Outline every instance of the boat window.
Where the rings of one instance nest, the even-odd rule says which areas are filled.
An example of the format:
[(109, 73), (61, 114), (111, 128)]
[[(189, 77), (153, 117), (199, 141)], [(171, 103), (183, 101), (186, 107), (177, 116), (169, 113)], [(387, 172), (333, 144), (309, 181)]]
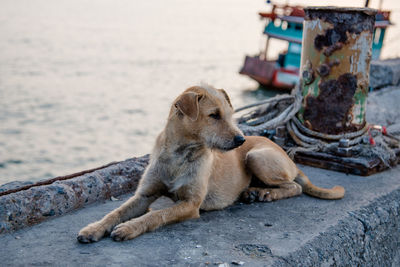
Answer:
[(381, 32), (381, 28), (376, 28), (375, 32), (374, 41), (375, 44), (378, 44), (380, 40)]
[(275, 19), (274, 22), (274, 26), (279, 27), (280, 27), (281, 23), (281, 20), (279, 19)]
[(302, 30), (302, 25), (300, 24), (295, 24), (295, 30)]
[(293, 43), (289, 43), (288, 51), (291, 53), (296, 54), (300, 54), (301, 52), (301, 44)]
[(289, 26), (289, 25), (287, 21), (283, 21), (282, 24), (281, 28), (283, 29), (281, 30), (285, 30), (290, 27)]

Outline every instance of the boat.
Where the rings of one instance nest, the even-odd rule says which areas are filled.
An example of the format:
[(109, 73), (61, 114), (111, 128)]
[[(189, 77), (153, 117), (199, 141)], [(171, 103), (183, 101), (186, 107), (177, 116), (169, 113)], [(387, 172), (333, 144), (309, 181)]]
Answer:
[[(274, 88), (282, 90), (291, 90), (299, 81), (299, 74), (302, 46), (303, 23), (305, 14), (302, 6), (294, 5), (281, 5), (273, 4), (271, 12), (260, 12), (259, 15), (266, 23), (263, 34), (267, 36), (265, 48), (259, 55), (253, 56), (246, 56), (244, 64), (239, 73), (247, 76), (258, 82), (259, 84), (268, 88)], [(387, 27), (391, 25), (390, 18), (390, 11), (385, 11), (379, 10), (376, 16), (375, 26), (372, 45), (372, 60), (379, 59), (385, 34)], [(285, 52), (279, 53), (277, 59), (267, 59), (270, 40), (272, 38), (282, 40), (287, 42), (287, 47)]]

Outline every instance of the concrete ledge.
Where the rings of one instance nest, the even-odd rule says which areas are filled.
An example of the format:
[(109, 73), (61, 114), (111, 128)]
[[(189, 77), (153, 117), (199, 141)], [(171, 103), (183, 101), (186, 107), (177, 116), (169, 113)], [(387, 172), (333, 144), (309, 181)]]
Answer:
[[(101, 218), (108, 212), (121, 205), (122, 201), (108, 201), (93, 204), (65, 215), (48, 220), (37, 225), (0, 236), (2, 247), (0, 254), (0, 261), (4, 265), (41, 265), (129, 266), (133, 264), (139, 266), (202, 266), (243, 261), (245, 266), (389, 266), (398, 259), (400, 247), (399, 211), (400, 185), (400, 166), (368, 177), (356, 176), (303, 166), (299, 166), (316, 185), (327, 187), (339, 184), (344, 186), (347, 191), (344, 199), (336, 201), (321, 200), (302, 195), (297, 197), (270, 203), (255, 203), (248, 205), (239, 203), (221, 211), (203, 212), (199, 219), (166, 226), (155, 231), (126, 242), (114, 242), (109, 238), (105, 238), (99, 242), (87, 245), (79, 244), (76, 240), (77, 232), (85, 225)], [(132, 194), (119, 197), (125, 201)]]
[(149, 160), (149, 155), (138, 158), (132, 158), (92, 172), (69, 179), (56, 181), (48, 185), (36, 186), (27, 189), (4, 195), (0, 197), (0, 234), (12, 231), (38, 223), (50, 217), (62, 215), (68, 212), (84, 206), (101, 200), (110, 199), (111, 195), (115, 197), (134, 190)]
[[(36, 186), (26, 189), (33, 184), (30, 182), (15, 182), (0, 186), (0, 234), (8, 232), (38, 223), (50, 217), (62, 215), (68, 212), (82, 207), (88, 204), (98, 201), (108, 199), (112, 196), (117, 196), (135, 189), (139, 179), (148, 163), (149, 155), (138, 158), (135, 158), (114, 164), (108, 167), (84, 174), (73, 178), (60, 181), (54, 181), (47, 185)], [(389, 132), (394, 129), (395, 133), (400, 126), (400, 121), (399, 110), (395, 108), (400, 100), (400, 87), (390, 87), (383, 90), (376, 91), (371, 93), (368, 98), (367, 121), (388, 126)], [(16, 191), (10, 194), (6, 194), (5, 190), (12, 190)], [(17, 191), (19, 187), (25, 190)]]
[[(106, 201), (112, 197), (134, 190), (149, 160), (148, 156), (124, 161), (105, 168), (70, 179), (55, 182), (49, 185), (37, 186), (22, 191), (0, 196), (0, 237), (0, 262), (4, 265), (117, 265), (164, 266), (169, 265), (186, 266), (191, 265), (198, 266), (220, 263), (244, 262), (246, 266), (303, 266), (336, 265), (389, 266), (394, 262), (400, 263), (399, 201), (400, 197), (400, 166), (366, 178), (307, 167), (301, 167), (316, 185), (327, 187), (339, 184), (347, 188), (345, 199), (337, 201), (328, 201), (302, 196), (272, 203), (254, 203), (250, 205), (237, 204), (221, 211), (202, 213), (200, 219), (168, 226), (123, 243), (116, 243), (107, 238), (95, 244), (85, 245), (77, 243), (76, 235), (82, 227), (102, 217), (108, 212), (121, 205), (122, 201)], [(400, 124), (397, 107), (400, 91), (398, 87), (371, 93), (368, 100), (367, 121), (393, 127)], [(33, 227), (21, 229), (23, 226), (37, 224)], [(124, 200), (132, 194), (119, 197)]]
[(348, 216), (342, 220), (336, 225), (306, 244), (298, 250), (284, 258), (278, 259), (274, 262), (273, 266), (379, 266), (391, 266), (399, 251), (400, 245), (400, 224), (399, 220), (400, 208), (399, 200), (400, 198), (400, 191), (398, 190), (388, 195), (378, 198), (370, 204), (354, 212), (349, 212)]
[(400, 79), (400, 61), (399, 57), (394, 59), (372, 61), (370, 67), (370, 77), (369, 86), (374, 89), (382, 88), (388, 86), (394, 86), (399, 85)]

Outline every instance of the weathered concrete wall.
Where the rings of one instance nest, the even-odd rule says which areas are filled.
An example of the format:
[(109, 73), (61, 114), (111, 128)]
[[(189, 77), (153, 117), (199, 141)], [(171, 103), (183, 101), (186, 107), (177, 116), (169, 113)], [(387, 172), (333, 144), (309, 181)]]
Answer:
[(400, 200), (400, 191), (395, 191), (388, 195), (377, 199), (369, 205), (354, 212), (349, 212), (349, 216), (317, 237), (283, 259), (277, 260), (273, 266), (393, 266), (392, 264), (398, 255), (400, 248), (400, 223), (399, 219), (400, 209), (399, 198)]
[(387, 126), (395, 125), (400, 123), (400, 110), (398, 107), (400, 99), (400, 87), (389, 87), (381, 90), (374, 91), (369, 94), (367, 102), (367, 109), (366, 114), (367, 122), (380, 125)]
[(29, 189), (6, 195), (0, 197), (0, 234), (12, 231), (20, 228), (38, 223), (52, 216), (59, 216), (88, 204), (98, 201), (108, 199), (112, 196), (117, 196), (135, 190), (138, 182), (144, 170), (148, 163), (149, 156), (147, 155), (142, 157), (129, 159), (99, 170), (70, 179), (62, 181), (57, 181), (49, 185), (40, 186), (36, 186)]
[(400, 58), (394, 59), (382, 60), (372, 61), (370, 67), (370, 75), (369, 86), (374, 89), (389, 86), (395, 85), (399, 85), (400, 81)]

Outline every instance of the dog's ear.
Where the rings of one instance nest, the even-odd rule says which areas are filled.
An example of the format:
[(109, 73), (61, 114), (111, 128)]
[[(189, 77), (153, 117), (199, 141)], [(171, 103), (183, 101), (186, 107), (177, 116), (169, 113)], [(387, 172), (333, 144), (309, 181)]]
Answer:
[(230, 99), (228, 95), (224, 89), (218, 89), (218, 91), (220, 91), (224, 96), (231, 108), (233, 108), (232, 103), (231, 105)]
[(183, 94), (178, 98), (178, 99), (175, 104), (175, 107), (185, 115), (189, 117), (192, 121), (196, 121), (198, 117), (199, 113), (199, 102), (202, 96), (196, 93), (192, 92), (188, 92)]

